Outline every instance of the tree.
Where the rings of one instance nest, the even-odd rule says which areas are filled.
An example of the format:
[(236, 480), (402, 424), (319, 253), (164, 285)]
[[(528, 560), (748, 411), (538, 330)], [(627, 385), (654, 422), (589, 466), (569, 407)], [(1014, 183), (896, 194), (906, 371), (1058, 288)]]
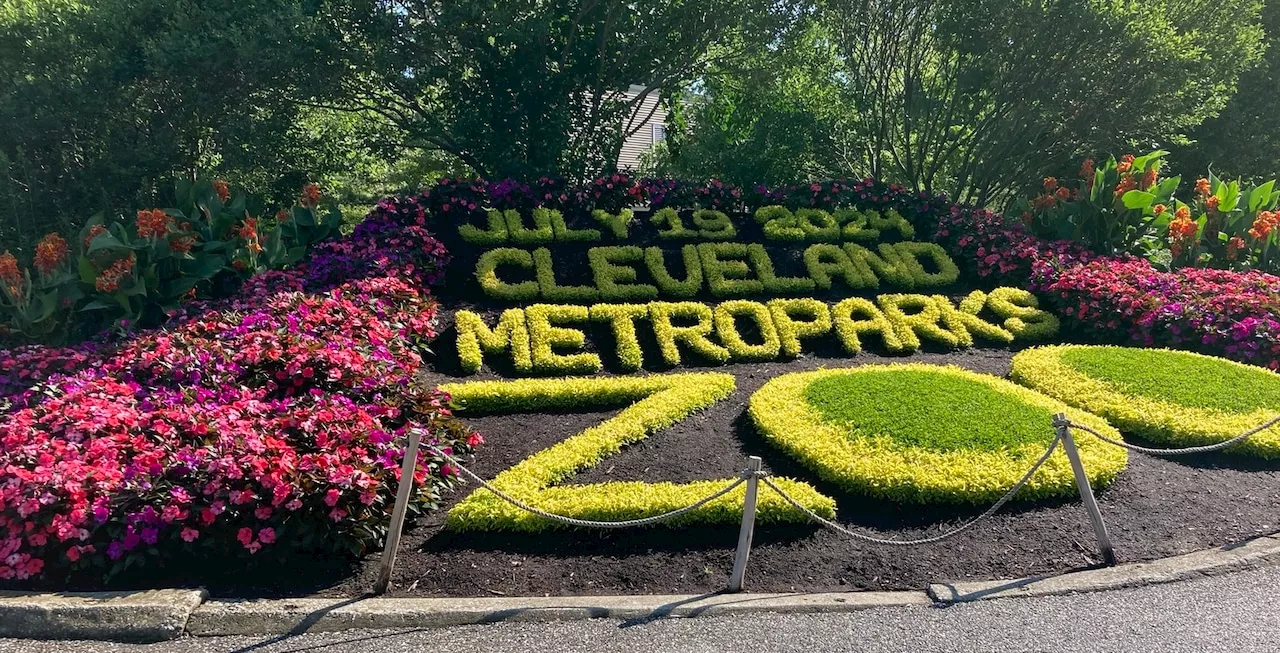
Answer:
[(1190, 133), (1192, 142), (1182, 147), (1173, 148), (1173, 163), (1186, 176), (1203, 176), (1210, 167), (1217, 176), (1225, 178), (1241, 177), (1258, 181), (1280, 178), (1280, 111), (1275, 107), (1280, 94), (1280, 49), (1275, 42), (1280, 36), (1280, 0), (1267, 0), (1262, 15), (1263, 27), (1270, 42), (1265, 58), (1260, 65), (1242, 76), (1239, 91), (1216, 117), (1211, 118)]
[[(1154, 0), (1141, 5), (1121, 0), (821, 0), (802, 37), (791, 41), (794, 47), (833, 51), (838, 65), (830, 67), (825, 59), (783, 58), (801, 66), (778, 69), (763, 91), (757, 80), (753, 94), (778, 96), (791, 80), (800, 79), (824, 101), (821, 109), (808, 112), (824, 126), (810, 153), (821, 176), (870, 175), (981, 204), (1000, 204), (1043, 171), (1070, 171), (1077, 157), (1098, 151), (1175, 143), (1189, 130), (1226, 104), (1239, 76), (1262, 54), (1257, 0)], [(714, 97), (691, 108), (692, 132), (673, 145), (676, 159), (695, 142), (722, 140), (725, 130), (715, 118), (704, 120), (700, 108), (726, 104)], [(768, 116), (755, 119), (756, 130), (787, 123), (790, 105), (773, 103)], [(734, 85), (717, 82), (705, 85), (714, 93)], [(713, 73), (732, 77), (740, 73), (723, 67)], [(735, 148), (722, 148), (721, 157), (736, 158)]]
[[(337, 18), (344, 35), (343, 67), (353, 73), (340, 78), (332, 95), (341, 99), (325, 106), (375, 112), (402, 132), (406, 145), (444, 151), (458, 157), (480, 175), (524, 177), (561, 174), (580, 178), (611, 169), (625, 136), (641, 128), (645, 117), (637, 111), (643, 97), (671, 90), (701, 75), (707, 66), (732, 59), (739, 51), (729, 43), (771, 39), (789, 4), (772, 0), (649, 0), (638, 2), (591, 0), (474, 0), (465, 2), (422, 0), (368, 0), (347, 6)], [(645, 86), (637, 98), (624, 95), (631, 83)]]
[(330, 38), (313, 2), (282, 0), (2, 0), (0, 14), (0, 124), (21, 126), (0, 131), (0, 216), (0, 235), (6, 243), (24, 243), (55, 227), (67, 232), (97, 210), (155, 205), (173, 177), (192, 177), (200, 170), (263, 177), (264, 168), (289, 165), (275, 155), (296, 150), (299, 107), (290, 97), (307, 89), (315, 55)]

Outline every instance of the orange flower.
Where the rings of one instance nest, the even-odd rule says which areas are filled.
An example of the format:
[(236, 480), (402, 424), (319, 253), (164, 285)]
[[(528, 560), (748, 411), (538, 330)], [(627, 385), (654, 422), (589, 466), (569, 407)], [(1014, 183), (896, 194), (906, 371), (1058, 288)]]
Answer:
[(1072, 198), (1072, 189), (1068, 189), (1067, 187), (1058, 187), (1055, 195), (1059, 200), (1066, 201)]
[(225, 180), (218, 179), (213, 182), (213, 189), (221, 201), (225, 202), (229, 200), (231, 195), (229, 185)]
[(1117, 164), (1117, 172), (1121, 174), (1127, 173), (1132, 169), (1132, 165), (1135, 158), (1133, 154), (1127, 154), (1122, 156), (1120, 160)]
[(247, 217), (238, 230), (238, 235), (246, 241), (246, 248), (253, 253), (261, 253), (263, 249), (258, 240), (257, 223), (257, 218)]
[(1280, 215), (1275, 212), (1267, 211), (1260, 211), (1256, 217), (1254, 222), (1248, 232), (1254, 238), (1258, 240), (1262, 240), (1268, 237), (1280, 221)]
[(1158, 177), (1158, 172), (1154, 167), (1144, 173), (1144, 174), (1138, 187), (1143, 190), (1150, 188), (1156, 184)]
[(118, 290), (122, 279), (129, 275), (136, 261), (134, 253), (130, 253), (129, 257), (117, 260), (99, 274), (95, 281), (95, 288), (100, 292), (109, 293)]
[(1217, 210), (1220, 203), (1220, 199), (1216, 196), (1211, 196), (1206, 199), (1206, 204), (1210, 210), (1215, 211)]
[(1233, 261), (1237, 259), (1239, 251), (1245, 248), (1246, 244), (1244, 240), (1238, 236), (1234, 236), (1228, 242), (1226, 248), (1226, 259)]
[(1081, 178), (1092, 182), (1095, 175), (1095, 164), (1093, 158), (1086, 158), (1083, 162), (1079, 173)]
[(179, 253), (188, 253), (194, 246), (196, 242), (196, 238), (188, 235), (189, 236), (178, 236), (170, 239), (169, 245), (172, 250)]
[(1196, 181), (1195, 192), (1201, 196), (1208, 196), (1211, 191), (1210, 181), (1206, 178), (1201, 178)]
[(1195, 241), (1198, 230), (1198, 225), (1190, 219), (1190, 211), (1185, 205), (1176, 209), (1175, 218), (1169, 225), (1169, 233), (1171, 244), (1171, 251), (1174, 257), (1178, 257)]
[(36, 246), (33, 262), (37, 270), (44, 275), (49, 275), (60, 267), (66, 259), (69, 249), (65, 240), (58, 233), (50, 233), (40, 240)]
[(1167, 211), (1167, 207), (1162, 204), (1158, 204), (1153, 207), (1154, 215), (1157, 217), (1161, 216), (1163, 213)]
[(83, 241), (83, 247), (86, 251), (95, 237), (108, 231), (106, 227), (100, 224), (94, 224), (88, 231)]
[(1115, 191), (1116, 195), (1119, 196), (1136, 189), (1137, 184), (1132, 176), (1126, 176), (1120, 180), (1119, 184), (1117, 184)]
[(1039, 195), (1033, 202), (1033, 207), (1037, 210), (1043, 210), (1055, 207), (1057, 202), (1055, 197), (1052, 195)]
[(137, 212), (136, 224), (139, 236), (145, 238), (162, 238), (168, 231), (172, 220), (161, 208), (152, 210), (141, 210)]
[(320, 188), (318, 184), (311, 183), (305, 185), (302, 189), (302, 195), (300, 201), (301, 205), (308, 208), (315, 208), (318, 204), (321, 194)]
[(1051, 193), (1055, 191), (1058, 187), (1058, 183), (1055, 177), (1050, 176), (1043, 179), (1043, 188), (1046, 193)]
[(286, 209), (282, 208), (277, 212), (275, 217), (278, 223), (284, 223), (288, 222), (291, 218), (291, 212)]
[(0, 257), (0, 283), (3, 283), (6, 289), (11, 296), (18, 297), (23, 284), (24, 276), (19, 267), (18, 262), (15, 256), (6, 250)]

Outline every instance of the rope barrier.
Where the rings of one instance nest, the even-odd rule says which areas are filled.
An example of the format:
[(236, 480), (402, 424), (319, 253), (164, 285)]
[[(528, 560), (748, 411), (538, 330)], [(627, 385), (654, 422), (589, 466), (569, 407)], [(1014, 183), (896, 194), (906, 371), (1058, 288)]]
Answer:
[(958, 535), (991, 516), (1013, 498), (1048, 459), (1059, 444), (1061, 438), (1056, 435), (1047, 450), (1020, 479), (994, 504), (982, 514), (948, 532), (932, 537), (913, 540), (899, 540), (879, 538), (854, 531), (822, 517), (809, 510), (787, 494), (767, 477), (762, 479), (766, 486), (778, 493), (787, 503), (804, 513), (812, 520), (824, 526), (857, 540), (874, 544), (892, 546), (916, 546), (936, 543)]
[[(1215, 444), (1175, 449), (1158, 449), (1145, 447), (1110, 438), (1087, 426), (1068, 420), (1063, 420), (1063, 425), (1081, 430), (1091, 434), (1104, 442), (1136, 452), (1160, 456), (1173, 456), (1215, 452), (1229, 447), (1275, 425), (1280, 422), (1280, 414), (1274, 418), (1263, 424), (1228, 440)], [(1061, 425), (1055, 420), (1055, 426)]]
[(732, 483), (724, 488), (687, 506), (658, 515), (630, 520), (616, 521), (598, 521), (573, 518), (544, 511), (520, 500), (500, 490), (462, 465), (456, 460), (436, 447), (428, 446), (428, 448), (442, 457), (472, 479), (499, 498), (529, 513), (554, 521), (572, 526), (611, 529), (635, 527), (657, 523), (683, 515), (729, 493), (747, 480), (751, 473), (745, 472)]

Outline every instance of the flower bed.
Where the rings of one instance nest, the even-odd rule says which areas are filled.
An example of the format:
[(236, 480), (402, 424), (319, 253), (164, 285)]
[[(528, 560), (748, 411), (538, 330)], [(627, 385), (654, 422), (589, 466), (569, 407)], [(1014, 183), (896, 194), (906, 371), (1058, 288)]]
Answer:
[[(402, 448), (396, 443), (408, 428), (426, 428), (430, 441), (464, 455), (481, 441), (450, 416), (443, 393), (411, 391), (411, 381), (423, 364), (416, 346), (432, 336), (436, 305), (427, 291), (447, 259), (442, 245), (425, 232), (422, 207), (414, 200), (383, 202), (351, 237), (318, 245), (307, 264), (289, 272), (267, 272), (250, 280), (238, 295), (221, 302), (190, 307), (171, 328), (71, 350), (27, 348), (0, 355), (7, 413), (0, 425), (0, 581), (120, 572), (138, 564), (186, 556), (221, 558), (277, 550), (277, 558), (296, 551), (361, 553), (382, 538), (398, 478)], [(415, 511), (433, 506), (456, 479), (456, 471), (430, 455), (416, 473)]]
[[(1066, 411), (1070, 417), (1117, 438), (1119, 434), (1103, 420), (996, 377), (950, 367), (908, 364), (824, 370), (776, 376), (752, 396), (748, 413), (766, 439), (798, 459), (820, 477), (855, 493), (902, 502), (988, 503), (1001, 497), (1042, 454), (1053, 437), (1051, 416)], [(1062, 451), (1055, 452), (1018, 495), (1022, 498), (1069, 496), (1076, 491), (1073, 474)], [(1126, 451), (1090, 438), (1080, 438), (1079, 447), (1094, 487), (1109, 485), (1126, 465)]]
[[(1100, 415), (1126, 431), (1159, 443), (1180, 447), (1219, 443), (1275, 418), (1280, 402), (1280, 376), (1267, 370), (1217, 358), (1181, 351), (1091, 346), (1048, 346), (1021, 352), (1013, 358), (1012, 377), (1017, 382), (1082, 409)], [(1229, 449), (1266, 458), (1280, 458), (1280, 427), (1272, 427)]]

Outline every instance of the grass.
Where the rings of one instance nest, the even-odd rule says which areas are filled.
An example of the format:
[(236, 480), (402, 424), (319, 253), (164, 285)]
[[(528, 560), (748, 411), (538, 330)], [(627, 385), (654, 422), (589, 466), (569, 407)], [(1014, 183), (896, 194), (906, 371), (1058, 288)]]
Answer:
[(1239, 365), (1223, 360), (1198, 356), (1183, 352), (1160, 350), (1113, 347), (1069, 348), (1061, 352), (1061, 360), (1076, 371), (1105, 382), (1128, 394), (1190, 407), (1237, 413), (1246, 413), (1261, 409), (1280, 410), (1280, 376), (1266, 370)]
[(974, 450), (998, 451), (1036, 442), (1047, 443), (1052, 437), (1051, 412), (1045, 408), (1029, 405), (986, 384), (941, 370), (886, 369), (830, 376), (815, 380), (805, 391), (805, 398), (825, 420), (864, 434), (886, 437), (901, 445), (943, 452)]

